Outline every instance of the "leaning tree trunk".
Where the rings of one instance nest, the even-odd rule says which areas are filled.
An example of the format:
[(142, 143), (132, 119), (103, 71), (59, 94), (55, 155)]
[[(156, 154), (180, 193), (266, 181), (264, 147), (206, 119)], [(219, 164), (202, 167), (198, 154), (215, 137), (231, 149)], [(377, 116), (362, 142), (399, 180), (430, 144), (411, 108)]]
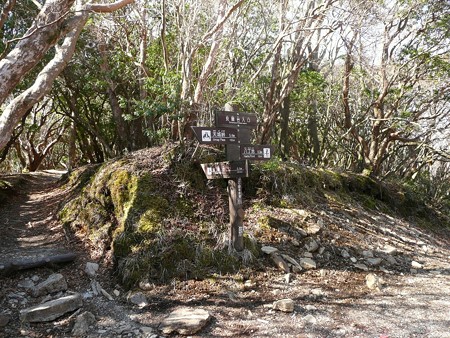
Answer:
[[(5, 109), (0, 117), (0, 149), (3, 149), (8, 142), (17, 124), (28, 110), (50, 92), (53, 82), (64, 69), (74, 53), (77, 40), (91, 12), (111, 12), (121, 8), (135, 0), (119, 0), (111, 4), (87, 4), (77, 8), (73, 16), (71, 10), (74, 0), (47, 0), (32, 26), (22, 38), (16, 46), (5, 58), (0, 61), (0, 105), (4, 103), (20, 82), (44, 57), (49, 49), (55, 46), (55, 54), (52, 60), (41, 70), (33, 84), (10, 102)], [(56, 44), (64, 37), (61, 45)]]

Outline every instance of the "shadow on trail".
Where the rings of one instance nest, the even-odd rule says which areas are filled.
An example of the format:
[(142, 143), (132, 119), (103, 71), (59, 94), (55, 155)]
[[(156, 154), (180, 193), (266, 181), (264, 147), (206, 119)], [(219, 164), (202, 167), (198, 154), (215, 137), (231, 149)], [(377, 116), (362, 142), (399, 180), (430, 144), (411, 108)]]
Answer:
[(61, 177), (61, 172), (40, 172), (32, 173), (0, 176), (0, 180), (8, 182), (11, 187), (8, 192), (9, 196), (0, 206), (0, 268), (13, 265), (18, 262), (39, 260), (43, 257), (61, 254), (65, 252), (63, 230), (57, 219), (55, 211), (61, 199), (61, 192), (58, 188), (58, 182)]

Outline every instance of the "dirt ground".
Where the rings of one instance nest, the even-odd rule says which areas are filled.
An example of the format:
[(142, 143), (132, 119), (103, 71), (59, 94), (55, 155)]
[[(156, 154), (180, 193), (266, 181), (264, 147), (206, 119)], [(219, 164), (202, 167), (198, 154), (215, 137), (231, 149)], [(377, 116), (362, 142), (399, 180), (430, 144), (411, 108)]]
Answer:
[[(318, 267), (297, 273), (287, 274), (279, 270), (266, 255), (261, 257), (262, 267), (258, 270), (248, 270), (232, 276), (219, 276), (201, 281), (189, 280), (173, 282), (169, 285), (147, 285), (143, 291), (149, 303), (140, 308), (127, 301), (127, 294), (115, 281), (108, 266), (101, 265), (97, 280), (109, 294), (114, 294), (114, 301), (101, 296), (85, 298), (83, 308), (93, 313), (98, 321), (87, 337), (151, 337), (166, 336), (158, 330), (160, 322), (174, 309), (181, 306), (205, 309), (211, 313), (212, 321), (196, 335), (206, 337), (450, 337), (450, 233), (443, 231), (438, 233), (418, 228), (408, 222), (379, 212), (371, 213), (357, 206), (345, 208), (328, 206), (322, 210), (315, 210), (312, 218), (321, 225), (322, 230), (313, 236), (320, 248), (311, 255)], [(58, 186), (59, 173), (46, 172), (23, 175), (22, 191), (0, 207), (0, 263), (8, 260), (69, 251), (78, 253), (77, 260), (68, 264), (20, 271), (0, 277), (0, 314), (9, 319), (8, 323), (0, 329), (0, 337), (70, 337), (75, 315), (70, 314), (49, 323), (29, 324), (19, 322), (19, 311), (41, 300), (31, 299), (18, 285), (28, 277), (43, 280), (55, 271), (66, 276), (70, 291), (86, 294), (90, 289), (90, 281), (84, 272), (85, 263), (93, 260), (83, 247), (57, 220), (56, 211), (66, 192)], [(305, 249), (296, 243), (280, 241), (276, 246), (283, 253), (300, 256)], [(295, 302), (294, 312), (283, 312), (272, 309), (273, 301), (290, 298)], [(365, 279), (370, 272), (379, 278), (378, 288), (369, 289)], [(371, 266), (367, 262), (371, 256), (382, 258), (382, 263)], [(8, 176), (1, 179), (14, 180), (18, 177)]]

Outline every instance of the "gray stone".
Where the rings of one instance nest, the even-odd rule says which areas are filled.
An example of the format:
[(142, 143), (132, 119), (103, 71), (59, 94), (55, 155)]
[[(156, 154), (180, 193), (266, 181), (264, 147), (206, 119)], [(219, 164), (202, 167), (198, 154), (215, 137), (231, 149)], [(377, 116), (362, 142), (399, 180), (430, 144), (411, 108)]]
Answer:
[(294, 301), (291, 299), (282, 299), (273, 302), (273, 306), (272, 306), (274, 310), (278, 310), (284, 312), (293, 312), (294, 310)]
[(308, 252), (314, 252), (318, 250), (319, 249), (319, 245), (316, 240), (315, 240), (311, 238), (306, 242), (305, 247)]
[(311, 324), (315, 324), (317, 323), (317, 319), (313, 315), (309, 314), (307, 315), (303, 318), (304, 321), (309, 323)]
[(38, 275), (35, 275), (31, 277), (31, 280), (36, 283), (37, 282), (41, 279), (40, 278)]
[(85, 270), (86, 274), (90, 277), (95, 277), (97, 272), (99, 268), (99, 265), (97, 263), (87, 262), (86, 265)]
[(155, 331), (152, 327), (142, 326), (141, 328), (140, 326), (140, 331), (145, 334), (151, 334), (155, 333)]
[(275, 252), (278, 252), (278, 249), (270, 246), (263, 246), (262, 248), (261, 246), (261, 251), (266, 254), (271, 254)]
[(10, 316), (6, 314), (0, 314), (0, 327), (4, 327), (8, 324), (10, 320)]
[(33, 281), (32, 280), (27, 278), (19, 282), (17, 286), (18, 286), (18, 288), (28, 289), (32, 289), (35, 285)]
[(147, 280), (144, 280), (139, 282), (139, 288), (144, 291), (148, 291), (153, 290), (155, 286)]
[(368, 267), (364, 264), (358, 263), (359, 264), (354, 264), (354, 268), (355, 266), (356, 268), (364, 271), (368, 271)]
[(367, 258), (366, 260), (369, 264), (369, 265), (373, 266), (377, 266), (381, 264), (382, 260), (381, 258)]
[(132, 294), (128, 297), (128, 301), (142, 308), (148, 305), (148, 303), (147, 299), (143, 293), (141, 292), (137, 292)]
[(293, 258), (287, 255), (283, 254), (282, 253), (282, 257), (286, 262), (294, 267), (300, 268), (301, 271), (301, 267), (299, 263), (300, 262), (298, 262)]
[(295, 277), (292, 273), (287, 273), (284, 277), (286, 285), (287, 284), (288, 284), (292, 282)]
[(397, 264), (397, 261), (395, 257), (389, 255), (385, 257), (386, 261), (390, 264), (393, 265)]
[(374, 256), (372, 251), (370, 250), (364, 250), (362, 253), (362, 255), (366, 258), (373, 258)]
[(307, 211), (303, 209), (291, 209), (291, 211), (292, 211), (299, 215), (300, 216), (305, 217), (303, 218), (309, 217), (309, 215), (308, 211)]
[(298, 273), (302, 272), (302, 268), (299, 266), (292, 266), (292, 272), (294, 273)]
[(160, 328), (164, 334), (169, 334), (177, 332), (182, 335), (191, 335), (196, 333), (203, 329), (208, 323), (211, 318), (210, 312), (202, 309), (186, 308), (179, 308), (171, 313), (160, 323)]
[(323, 224), (323, 219), (321, 222), (319, 221), (316, 223), (309, 223), (306, 230), (306, 233), (310, 235), (314, 235), (318, 233), (322, 230)]
[(287, 273), (289, 272), (289, 266), (280, 254), (279, 252), (272, 252), (270, 255), (271, 258), (276, 265), (282, 270)]
[(384, 250), (383, 248), (383, 252), (389, 255), (395, 255), (397, 253), (397, 249), (394, 247), (389, 245), (385, 245)]
[(414, 269), (422, 269), (423, 267), (423, 265), (421, 263), (414, 261), (411, 262), (411, 267)]
[(300, 261), (300, 265), (305, 269), (315, 269), (317, 266), (316, 262), (310, 258), (302, 258)]
[(87, 311), (77, 316), (75, 323), (72, 330), (72, 335), (77, 336), (82, 336), (86, 335), (89, 331), (89, 327), (94, 325), (96, 323), (96, 319), (94, 315), (90, 312)]
[(313, 305), (309, 305), (309, 304), (305, 306), (305, 309), (308, 311), (316, 311), (317, 309), (317, 307)]
[(91, 281), (91, 288), (93, 292), (94, 295), (97, 296), (101, 293), (101, 288), (100, 284), (97, 281), (93, 280), (95, 281)]
[(74, 311), (82, 306), (82, 298), (80, 294), (76, 294), (64, 297), (51, 301), (29, 308), (20, 311), (20, 320), (27, 322), (44, 322), (51, 321), (62, 316), (63, 315), (68, 312)]
[(105, 290), (106, 289), (100, 288), (100, 290), (101, 294), (109, 300), (111, 301), (115, 299)]
[(310, 252), (304, 252), (302, 255), (302, 257), (308, 258), (312, 258), (314, 257), (312, 253)]
[(244, 282), (244, 289), (249, 290), (255, 288), (257, 284), (253, 280), (249, 279)]
[(376, 274), (370, 273), (365, 277), (366, 281), (366, 284), (369, 289), (377, 289), (379, 290), (382, 285), (382, 279), (378, 276)]
[(133, 327), (128, 323), (124, 322), (122, 322), (118, 324), (120, 325), (115, 329), (115, 333), (123, 335), (129, 333), (131, 333), (133, 331)]
[(356, 261), (358, 260), (354, 257), (350, 257), (350, 260), (354, 263), (358, 262)]
[(342, 249), (341, 252), (341, 256), (344, 258), (350, 258), (350, 255), (348, 251), (344, 249)]
[(32, 289), (32, 293), (33, 297), (37, 297), (53, 293), (60, 291), (64, 291), (68, 289), (67, 283), (63, 275), (59, 274), (52, 274), (44, 281), (38, 284)]

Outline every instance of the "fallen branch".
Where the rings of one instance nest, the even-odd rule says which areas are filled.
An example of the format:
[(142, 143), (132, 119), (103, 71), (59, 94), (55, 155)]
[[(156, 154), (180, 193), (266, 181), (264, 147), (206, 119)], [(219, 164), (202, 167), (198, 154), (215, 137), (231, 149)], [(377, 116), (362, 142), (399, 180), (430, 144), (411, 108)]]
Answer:
[(64, 254), (40, 257), (37, 258), (35, 257), (6, 262), (0, 262), (0, 275), (7, 275), (13, 272), (18, 271), (34, 268), (46, 266), (51, 266), (57, 264), (72, 262), (76, 257), (76, 253), (68, 253)]

